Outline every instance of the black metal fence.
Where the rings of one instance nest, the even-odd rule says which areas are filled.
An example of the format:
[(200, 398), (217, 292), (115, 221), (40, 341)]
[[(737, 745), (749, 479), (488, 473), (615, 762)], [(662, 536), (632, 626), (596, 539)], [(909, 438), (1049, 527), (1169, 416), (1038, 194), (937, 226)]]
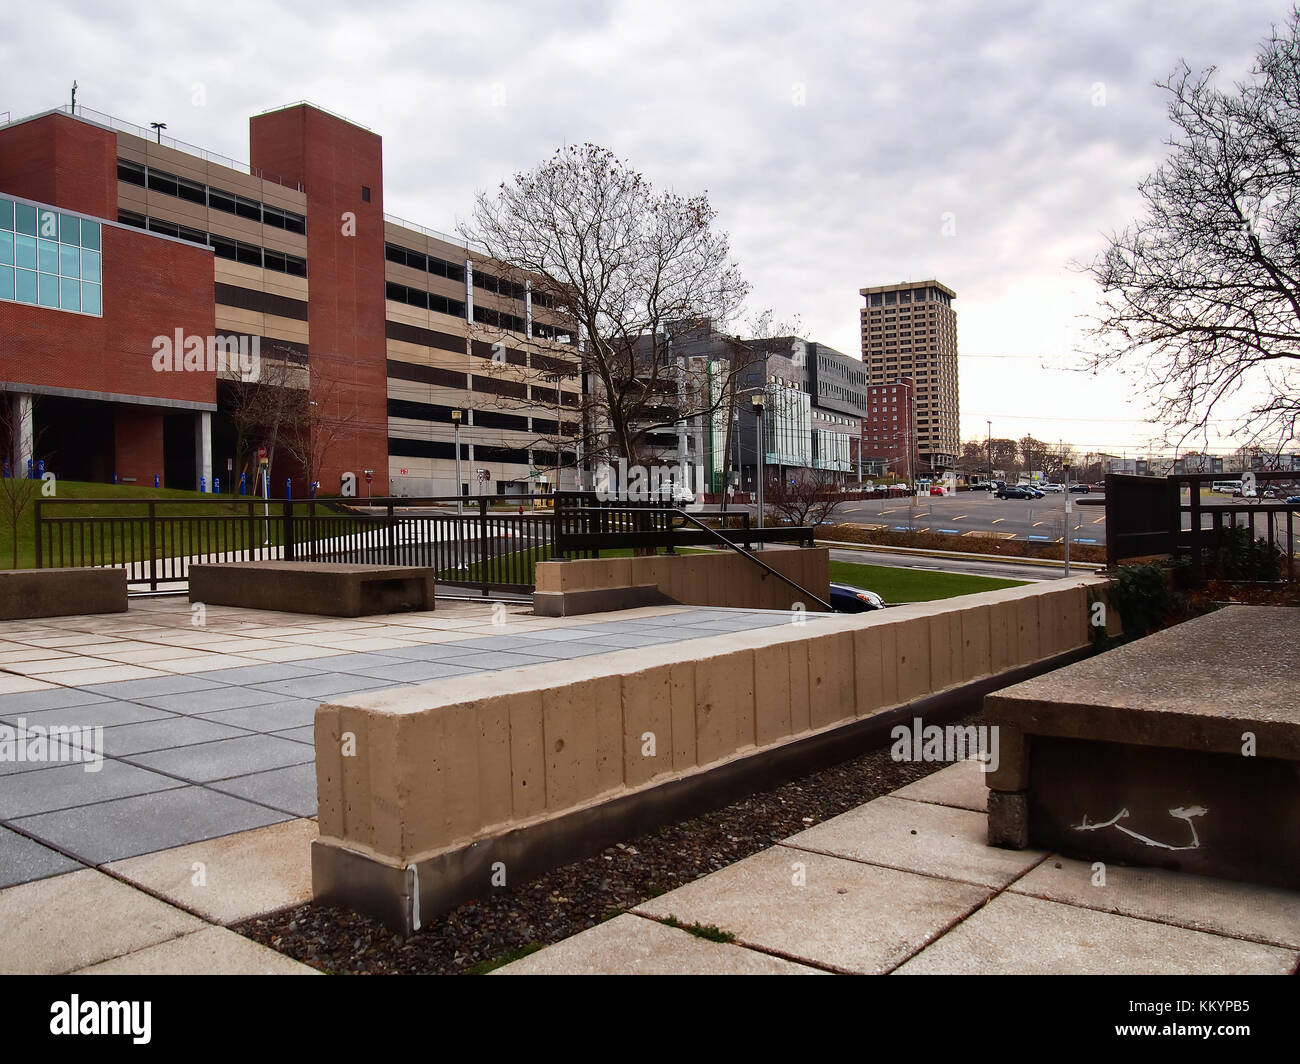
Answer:
[(550, 555), (553, 538), (552, 512), (534, 509), (537, 504), (550, 505), (551, 496), (453, 497), (377, 498), (346, 504), (331, 500), (263, 500), (250, 497), (145, 501), (44, 499), (35, 501), (35, 559), (37, 567), (125, 567), (129, 586), (152, 591), (184, 590), (190, 565), (271, 559), (433, 567), (440, 583), (482, 591), (532, 592), (534, 563)]
[[(1290, 583), (1296, 580), (1296, 518), (1300, 503), (1287, 503), (1282, 494), (1294, 491), (1300, 474), (1272, 471), (1255, 473), (1259, 496), (1252, 498), (1226, 496), (1209, 502), (1201, 497), (1201, 485), (1238, 478), (1240, 474), (1178, 474), (1163, 478), (1110, 474), (1106, 478), (1107, 565), (1111, 569), (1128, 560), (1156, 555), (1188, 559), (1198, 579), (1206, 570), (1209, 558), (1221, 557), (1233, 529), (1248, 530), (1248, 541), (1262, 540), (1281, 556), (1280, 576)], [(1275, 500), (1265, 497), (1271, 484), (1279, 485)]]

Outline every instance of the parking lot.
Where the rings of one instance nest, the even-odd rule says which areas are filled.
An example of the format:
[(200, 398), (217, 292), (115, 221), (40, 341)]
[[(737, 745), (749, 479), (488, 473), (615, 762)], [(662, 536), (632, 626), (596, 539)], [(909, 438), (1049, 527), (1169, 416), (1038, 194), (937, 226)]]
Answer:
[(963, 536), (973, 535), (1056, 543), (1064, 538), (1066, 523), (1065, 504), (1068, 497), (1072, 504), (1071, 525), (1071, 542), (1101, 545), (1105, 544), (1105, 515), (1103, 506), (1079, 505), (1082, 500), (1095, 500), (1099, 505), (1104, 498), (1103, 494), (1048, 494), (1042, 500), (999, 499), (985, 491), (971, 491), (949, 496), (921, 496), (914, 499), (886, 499), (849, 503), (838, 511), (834, 520), (889, 530), (930, 532)]

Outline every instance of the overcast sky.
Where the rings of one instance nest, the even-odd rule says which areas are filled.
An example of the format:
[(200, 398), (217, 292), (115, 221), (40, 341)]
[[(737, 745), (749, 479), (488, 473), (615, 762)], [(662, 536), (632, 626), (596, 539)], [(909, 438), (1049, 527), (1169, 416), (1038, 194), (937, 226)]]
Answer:
[(1159, 163), (1169, 131), (1164, 94), (1153, 86), (1182, 57), (1195, 67), (1218, 66), (1225, 78), (1242, 77), (1271, 25), (1287, 19), (1285, 0), (1175, 0), (1171, 2), (968, 0), (868, 3), (557, 0), (549, 4), (340, 2), (65, 0), (10, 24), (0, 43), (6, 109), (16, 117), (64, 104), (75, 77), (80, 104), (140, 124), (165, 120), (170, 136), (243, 160), (248, 158), (248, 116), (303, 98), (369, 127), (384, 137), (385, 209), (426, 226), (449, 231), (469, 212), (475, 192), (541, 161), (561, 144), (590, 141), (609, 147), (659, 184), (689, 195), (707, 189), (760, 307), (802, 321), (805, 336), (859, 355), (859, 287), (934, 276), (957, 291), (963, 437), (1025, 434), (1134, 455), (1153, 434), (1124, 382), (1077, 373), (1081, 318), (1093, 308), (1093, 283), (1070, 269), (1139, 211), (1135, 183)]

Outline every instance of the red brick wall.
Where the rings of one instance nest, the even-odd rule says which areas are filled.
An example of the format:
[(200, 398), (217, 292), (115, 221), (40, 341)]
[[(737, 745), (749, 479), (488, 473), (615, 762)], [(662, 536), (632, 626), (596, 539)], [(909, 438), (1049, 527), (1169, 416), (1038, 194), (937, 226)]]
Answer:
[(154, 473), (162, 475), (164, 468), (163, 437), (163, 414), (160, 410), (120, 405), (115, 409), (115, 469), (120, 479), (134, 478), (138, 485), (152, 487)]
[(210, 403), (216, 402), (216, 374), (206, 372), (156, 372), (153, 366), (155, 336), (173, 336), (176, 329), (205, 338), (215, 333), (213, 254), (209, 250), (125, 228), (103, 225), (103, 318), (0, 300), (0, 381)]
[[(383, 210), (382, 141), (378, 136), (311, 107), (303, 105), (250, 119), (251, 164), (286, 179), (302, 181), (307, 196), (307, 230), (311, 392), (325, 418), (334, 420), (336, 434), (326, 453), (320, 477), (323, 492), (337, 492), (340, 472), (374, 471), (373, 495), (387, 494), (387, 398)], [(355, 215), (355, 235), (343, 235), (345, 211)], [(370, 202), (362, 201), (362, 186), (370, 188)]]
[(0, 191), (70, 210), (116, 220), (117, 214), (116, 134), (66, 115), (54, 114), (0, 131)]

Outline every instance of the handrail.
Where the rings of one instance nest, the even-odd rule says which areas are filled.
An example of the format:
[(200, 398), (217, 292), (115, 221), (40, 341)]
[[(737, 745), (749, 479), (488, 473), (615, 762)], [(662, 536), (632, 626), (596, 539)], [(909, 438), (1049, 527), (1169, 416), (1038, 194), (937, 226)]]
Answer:
[(714, 529), (709, 527), (679, 508), (668, 508), (671, 512), (675, 512), (700, 528), (708, 532), (725, 545), (731, 548), (807, 597), (810, 598), (831, 613), (836, 612), (831, 604), (823, 600), (765, 563), (751, 552), (728, 540), (722, 536)]

